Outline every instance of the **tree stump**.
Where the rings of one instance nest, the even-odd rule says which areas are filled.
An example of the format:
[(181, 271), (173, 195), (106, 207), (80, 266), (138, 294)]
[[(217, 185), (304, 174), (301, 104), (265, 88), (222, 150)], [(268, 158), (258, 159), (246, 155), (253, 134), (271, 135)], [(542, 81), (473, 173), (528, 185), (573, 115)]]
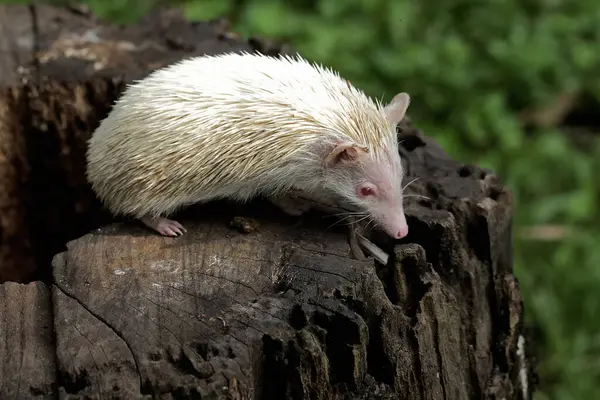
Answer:
[[(184, 22), (178, 10), (157, 11), (130, 28), (117, 28), (101, 22), (79, 9), (39, 7), (0, 7), (0, 27), (11, 34), (9, 67), (3, 67), (6, 90), (0, 95), (0, 174), (5, 190), (0, 197), (1, 278), (26, 281), (69, 241), (65, 250), (54, 257), (48, 287), (38, 281), (27, 285), (7, 283), (0, 286), (0, 330), (8, 339), (0, 345), (0, 397), (124, 398), (337, 399), (529, 399), (532, 372), (526, 352), (519, 286), (512, 272), (510, 194), (491, 172), (456, 162), (407, 120), (398, 127), (400, 148), (409, 180), (420, 178), (407, 188), (406, 209), (410, 233), (399, 242), (373, 231), (371, 239), (391, 255), (388, 264), (352, 259), (344, 229), (330, 226), (333, 220), (315, 211), (297, 221), (259, 200), (245, 206), (219, 202), (190, 208), (181, 215), (189, 233), (179, 238), (161, 237), (130, 221), (97, 226), (108, 220), (84, 180), (84, 143), (127, 83), (184, 56), (214, 52), (252, 50), (255, 46), (219, 31), (217, 24)], [(4, 21), (28, 22), (19, 28)]]

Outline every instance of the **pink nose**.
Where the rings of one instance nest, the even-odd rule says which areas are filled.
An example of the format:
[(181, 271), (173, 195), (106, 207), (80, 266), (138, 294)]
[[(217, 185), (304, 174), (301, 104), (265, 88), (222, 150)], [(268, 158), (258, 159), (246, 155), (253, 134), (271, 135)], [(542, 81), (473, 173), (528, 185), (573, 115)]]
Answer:
[(398, 239), (400, 239), (408, 235), (408, 227), (409, 226), (405, 225), (398, 230), (395, 236)]

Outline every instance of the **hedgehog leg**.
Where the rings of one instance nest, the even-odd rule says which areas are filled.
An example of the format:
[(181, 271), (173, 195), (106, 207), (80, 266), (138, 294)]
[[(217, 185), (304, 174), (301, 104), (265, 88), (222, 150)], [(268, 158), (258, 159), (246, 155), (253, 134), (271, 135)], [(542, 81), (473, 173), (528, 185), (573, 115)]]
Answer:
[(146, 216), (139, 219), (143, 224), (159, 233), (164, 236), (178, 236), (182, 235), (187, 231), (179, 222), (165, 218), (161, 217), (157, 217)]
[(271, 203), (272, 203), (278, 207), (287, 214), (294, 216), (299, 216), (310, 210), (311, 206), (310, 202), (302, 200), (294, 196), (290, 195), (286, 195), (284, 196), (270, 199)]
[(349, 229), (349, 234), (348, 243), (350, 247), (352, 256), (358, 260), (365, 260), (366, 258), (359, 241), (358, 236), (357, 228), (354, 217), (351, 217), (351, 222), (348, 227)]

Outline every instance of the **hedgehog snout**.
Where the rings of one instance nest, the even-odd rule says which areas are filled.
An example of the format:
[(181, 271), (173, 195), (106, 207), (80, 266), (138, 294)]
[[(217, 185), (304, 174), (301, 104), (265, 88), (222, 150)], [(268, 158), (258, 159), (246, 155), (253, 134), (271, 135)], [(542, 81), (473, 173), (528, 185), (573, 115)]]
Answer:
[(401, 239), (407, 236), (409, 230), (404, 213), (402, 211), (399, 215), (395, 215), (390, 218), (386, 218), (382, 221), (384, 230), (394, 239)]
[(408, 235), (408, 225), (406, 224), (402, 225), (395, 234), (394, 237), (396, 239), (401, 239), (406, 236)]

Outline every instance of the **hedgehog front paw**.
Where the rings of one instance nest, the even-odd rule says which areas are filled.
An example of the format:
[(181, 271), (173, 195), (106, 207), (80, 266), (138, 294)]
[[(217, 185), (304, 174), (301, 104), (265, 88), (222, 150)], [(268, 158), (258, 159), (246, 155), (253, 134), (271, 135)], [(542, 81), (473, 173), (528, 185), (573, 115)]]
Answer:
[(290, 195), (270, 199), (271, 203), (272, 203), (278, 207), (284, 212), (289, 215), (294, 216), (299, 216), (311, 209), (311, 203), (309, 202)]
[(168, 236), (172, 237), (176, 236), (180, 236), (187, 231), (179, 222), (165, 218), (160, 218), (144, 217), (139, 220), (147, 226), (152, 229), (164, 236)]

